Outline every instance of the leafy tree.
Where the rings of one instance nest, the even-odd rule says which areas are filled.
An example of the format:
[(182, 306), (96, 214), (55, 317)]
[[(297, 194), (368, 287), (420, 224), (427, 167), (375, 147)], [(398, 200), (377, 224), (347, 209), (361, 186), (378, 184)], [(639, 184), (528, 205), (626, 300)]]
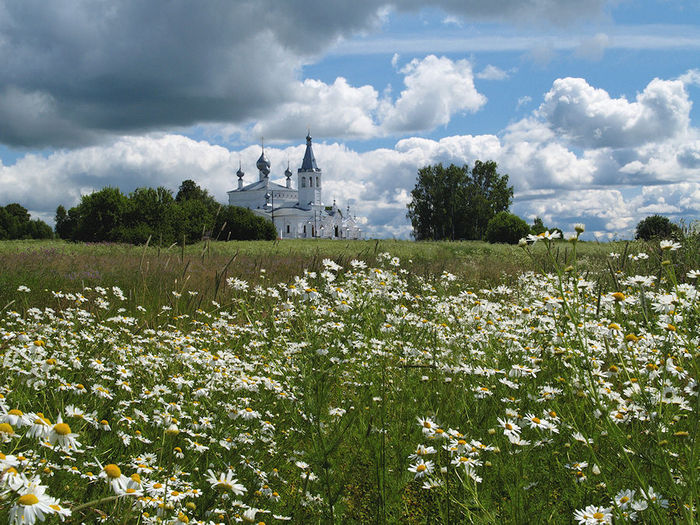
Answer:
[(408, 206), (407, 216), (411, 221), (415, 240), (466, 239), (483, 239), (489, 220), (498, 212), (507, 211), (512, 201), (513, 187), (508, 185), (508, 175), (502, 175), (497, 172), (497, 164), (492, 161), (482, 162), (477, 160), (471, 172), (467, 166), (459, 167), (452, 164), (446, 168), (441, 164), (421, 168), (418, 172), (418, 179), (415, 187), (411, 193), (412, 199)]
[(177, 241), (176, 236), (176, 227), (174, 219), (174, 199), (171, 191), (164, 187), (154, 188), (138, 188), (129, 195), (129, 201), (122, 230), (120, 236), (123, 241), (135, 244), (145, 243), (150, 236), (154, 242), (172, 243)]
[(271, 221), (257, 215), (247, 208), (232, 206), (223, 206), (217, 217), (214, 232), (215, 237), (220, 240), (274, 240), (276, 237), (276, 230)]
[(76, 214), (77, 220), (70, 239), (87, 242), (121, 241), (118, 230), (123, 224), (128, 205), (128, 197), (122, 194), (118, 188), (107, 187), (101, 190), (82, 197), (81, 202), (77, 207)]
[(11, 203), (3, 207), (0, 206), (0, 239), (34, 239), (49, 238), (53, 237), (53, 233), (50, 227), (44, 222), (40, 220), (31, 220), (30, 215), (27, 209), (17, 203)]
[(496, 214), (488, 223), (485, 236), (485, 240), (491, 243), (500, 243), (517, 244), (521, 238), (526, 237), (530, 231), (530, 226), (522, 219), (518, 216), (505, 211)]
[(652, 239), (675, 238), (679, 238), (683, 235), (679, 226), (672, 223), (667, 217), (656, 214), (649, 216), (639, 222), (636, 227), (636, 233), (635, 238), (648, 241)]
[(540, 217), (536, 217), (533, 222), (530, 233), (535, 234), (533, 235), (538, 235), (547, 231), (547, 227), (544, 226), (543, 221)]
[(179, 187), (178, 192), (174, 200), (179, 203), (189, 200), (196, 200), (204, 202), (214, 207), (218, 206), (216, 202), (212, 196), (210, 196), (207, 190), (203, 189), (192, 180), (188, 179), (188, 180), (183, 181)]
[[(182, 183), (176, 197), (166, 188), (138, 188), (127, 196), (115, 188), (107, 188), (83, 197), (78, 205), (66, 211), (65, 207), (59, 206), (56, 211), (56, 233), (62, 238), (77, 241), (106, 241), (145, 244), (150, 236), (153, 243), (162, 242), (166, 244), (182, 241), (183, 235), (187, 244), (202, 240), (203, 234), (217, 236), (221, 239), (275, 239), (275, 230), (270, 222), (246, 209), (220, 206), (207, 192), (190, 180)], [(0, 239), (3, 234), (0, 229)]]

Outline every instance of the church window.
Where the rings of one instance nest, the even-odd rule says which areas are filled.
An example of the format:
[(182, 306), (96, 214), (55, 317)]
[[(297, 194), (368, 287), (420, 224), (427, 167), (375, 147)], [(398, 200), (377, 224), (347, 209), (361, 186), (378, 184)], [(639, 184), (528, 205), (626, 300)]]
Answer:
[(305, 236), (307, 232), (306, 225), (303, 226), (303, 232)]
[(290, 233), (290, 227), (289, 223), (286, 227), (286, 232), (289, 233)]
[(309, 180), (309, 187), (313, 187), (313, 177), (310, 177)]
[(301, 182), (301, 187), (304, 188), (306, 187), (306, 181), (305, 177), (302, 177)]
[(317, 175), (316, 180), (316, 187), (319, 187), (320, 186), (319, 182), (319, 178)]

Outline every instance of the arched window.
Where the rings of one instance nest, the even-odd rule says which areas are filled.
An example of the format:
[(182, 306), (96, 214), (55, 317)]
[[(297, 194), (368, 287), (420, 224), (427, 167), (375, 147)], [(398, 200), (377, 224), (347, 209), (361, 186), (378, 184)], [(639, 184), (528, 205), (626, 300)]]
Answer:
[(306, 187), (306, 181), (305, 177), (302, 177), (301, 182), (301, 187), (304, 188)]
[(320, 187), (319, 178), (317, 175), (316, 180), (316, 187)]
[(309, 181), (309, 187), (313, 187), (313, 177), (310, 176)]

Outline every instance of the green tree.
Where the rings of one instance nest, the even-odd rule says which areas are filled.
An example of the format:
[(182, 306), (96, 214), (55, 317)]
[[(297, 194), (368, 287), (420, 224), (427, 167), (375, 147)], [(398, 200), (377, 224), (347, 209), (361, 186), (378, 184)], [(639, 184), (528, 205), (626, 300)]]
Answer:
[(485, 240), (491, 243), (500, 243), (517, 244), (521, 238), (526, 237), (530, 231), (530, 226), (522, 219), (516, 215), (503, 211), (496, 214), (488, 223), (485, 236)]
[(683, 235), (679, 226), (672, 223), (667, 217), (656, 214), (649, 216), (639, 222), (636, 227), (636, 233), (635, 238), (642, 240), (660, 239), (679, 238)]
[(37, 219), (33, 221), (27, 209), (17, 203), (11, 203), (3, 207), (0, 206), (0, 239), (36, 239), (49, 238), (53, 237), (53, 233), (50, 227), (44, 222)]
[(77, 220), (71, 235), (71, 239), (85, 242), (120, 241), (120, 229), (124, 223), (125, 214), (128, 208), (128, 197), (122, 194), (118, 188), (107, 187), (99, 191), (83, 196), (75, 212)]
[(217, 216), (214, 231), (214, 236), (219, 240), (274, 240), (276, 237), (276, 231), (274, 226), (271, 221), (257, 215), (247, 208), (232, 206), (223, 206)]
[(138, 188), (129, 195), (128, 205), (120, 235), (122, 241), (137, 244), (145, 243), (150, 236), (153, 242), (161, 242), (168, 244), (177, 241), (175, 232), (177, 228), (174, 222), (174, 211), (175, 201), (172, 195), (172, 191), (162, 187), (156, 189), (150, 188)]
[(414, 239), (418, 240), (463, 239), (483, 239), (489, 220), (498, 212), (507, 211), (512, 201), (513, 187), (508, 185), (508, 175), (502, 175), (497, 172), (497, 164), (493, 161), (482, 162), (477, 160), (471, 172), (467, 166), (459, 167), (452, 164), (446, 168), (440, 164), (419, 169), (416, 186), (412, 191), (407, 216), (412, 222)]

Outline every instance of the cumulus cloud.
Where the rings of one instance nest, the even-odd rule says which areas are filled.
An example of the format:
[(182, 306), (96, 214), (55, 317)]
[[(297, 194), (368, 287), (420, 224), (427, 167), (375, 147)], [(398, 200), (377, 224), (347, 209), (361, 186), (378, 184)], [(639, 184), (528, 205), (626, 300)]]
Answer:
[[(665, 213), (673, 219), (700, 217), (700, 133), (689, 121), (690, 104), (682, 80), (651, 80), (633, 102), (616, 98), (580, 79), (557, 79), (537, 110), (493, 135), (455, 135), (436, 140), (417, 137), (403, 138), (390, 147), (359, 152), (337, 143), (314, 142), (314, 152), (324, 175), (324, 200), (329, 204), (335, 197), (341, 206), (352, 201), (354, 213), (367, 219), (366, 230), (370, 236), (409, 237), (411, 228), (406, 218), (406, 205), (419, 168), (434, 163), (472, 165), (476, 159), (497, 161), (500, 172), (508, 174), (515, 189), (514, 212), (529, 220), (539, 215), (548, 223), (570, 231), (576, 222), (585, 222), (588, 231), (604, 237), (631, 237), (636, 223), (650, 213)], [(115, 183), (126, 193), (139, 186), (164, 186), (176, 190), (181, 181), (190, 177), (209, 190), (220, 202), (226, 202), (226, 191), (236, 187), (235, 173), (240, 159), (248, 183), (257, 179), (254, 164), (261, 151), (257, 145), (236, 151), (174, 134), (152, 134), (139, 137), (124, 136), (99, 145), (56, 152), (45, 156), (29, 154), (10, 166), (0, 165), (1, 204), (18, 201), (39, 216), (51, 216), (58, 204), (75, 205), (82, 194)], [(304, 107), (304, 89), (314, 93), (331, 110), (336, 96), (356, 100), (345, 123), (358, 122), (358, 128), (386, 125), (379, 117), (383, 104), (387, 116), (411, 99), (411, 88), (417, 93), (422, 82), (408, 85), (394, 103), (381, 98), (370, 87), (355, 88), (340, 80), (331, 85), (307, 81), (296, 95), (300, 109)], [(304, 150), (303, 138), (297, 136), (292, 147), (265, 147), (271, 161), (273, 180), (283, 181), (288, 160), (293, 170), (300, 165)], [(462, 64), (430, 56), (422, 61), (413, 61), (405, 74), (408, 79), (426, 65), (431, 70), (459, 71)], [(671, 123), (673, 130), (650, 137), (639, 122), (658, 127), (660, 122)], [(607, 125), (626, 137), (616, 137), (609, 128), (597, 138), (592, 130)], [(374, 112), (374, 120), (364, 120), (364, 115)], [(403, 111), (410, 113), (410, 103)]]
[(642, 93), (638, 94), (635, 102), (629, 102), (624, 98), (612, 98), (606, 91), (592, 87), (582, 78), (563, 78), (555, 81), (551, 90), (547, 93), (538, 113), (552, 129), (561, 134), (573, 145), (587, 148), (606, 147), (634, 147), (650, 142), (668, 139), (684, 131), (689, 126), (689, 114), (692, 104), (682, 81), (654, 79), (647, 86)]
[(415, 58), (400, 71), (405, 74), (404, 81), (406, 88), (395, 103), (385, 103), (380, 109), (380, 117), (384, 129), (389, 132), (408, 132), (423, 129), (429, 129), (449, 123), (451, 116), (457, 112), (476, 111), (486, 103), (486, 97), (479, 93), (474, 86), (472, 66), (468, 60), (453, 61), (447, 58), (430, 55), (421, 60)]
[[(309, 87), (298, 81), (302, 65), (312, 62), (338, 41), (379, 28), (389, 9), (417, 11), (430, 6), (442, 9), (447, 16), (505, 21), (545, 20), (556, 24), (599, 13), (604, 0), (507, 0), (496, 2), (441, 0), (415, 0), (335, 2), (324, 0), (268, 0), (198, 3), (195, 9), (189, 2), (121, 0), (106, 3), (69, 0), (58, 2), (0, 0), (0, 99), (0, 143), (23, 147), (65, 146), (76, 147), (104, 139), (106, 135), (138, 134), (156, 130), (169, 130), (200, 123), (223, 122), (239, 125), (299, 103), (299, 92)], [(400, 102), (414, 112), (415, 123), (422, 120), (414, 99)], [(410, 122), (401, 123), (395, 118), (391, 120), (398, 129), (410, 128)], [(445, 122), (444, 110), (436, 122)]]

